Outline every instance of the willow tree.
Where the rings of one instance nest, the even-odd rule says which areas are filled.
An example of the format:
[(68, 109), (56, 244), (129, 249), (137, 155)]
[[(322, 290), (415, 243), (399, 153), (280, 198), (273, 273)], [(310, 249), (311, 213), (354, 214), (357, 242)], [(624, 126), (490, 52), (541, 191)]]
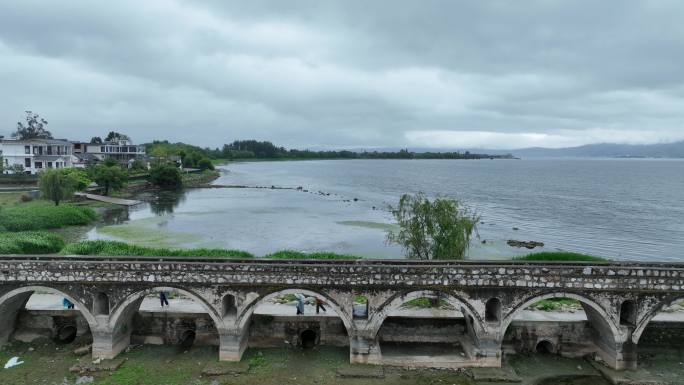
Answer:
[(76, 190), (78, 185), (78, 181), (73, 174), (68, 174), (56, 169), (49, 169), (42, 172), (39, 179), (39, 189), (43, 198), (51, 200), (57, 205), (62, 201), (71, 198)]
[(387, 242), (401, 245), (409, 258), (426, 260), (437, 259), (464, 259), (467, 254), (473, 234), (477, 234), (476, 226), (479, 221), (479, 215), (460, 205), (457, 200), (446, 198), (437, 198), (432, 201), (421, 192), (414, 195), (408, 194), (403, 194), (397, 207), (390, 207), (390, 210), (399, 226), (399, 232), (389, 231), (387, 235)]

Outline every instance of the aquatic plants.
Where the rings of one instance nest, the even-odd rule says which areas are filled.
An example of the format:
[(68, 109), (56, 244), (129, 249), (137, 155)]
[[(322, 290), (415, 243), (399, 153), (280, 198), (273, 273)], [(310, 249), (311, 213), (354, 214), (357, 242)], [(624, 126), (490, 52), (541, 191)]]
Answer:
[(215, 249), (200, 248), (188, 249), (160, 248), (156, 248), (139, 246), (123, 242), (102, 240), (93, 240), (89, 241), (83, 241), (67, 245), (60, 253), (70, 255), (90, 255), (113, 256), (172, 256), (195, 257), (220, 257), (243, 258), (251, 258), (254, 256), (248, 252), (237, 250)]
[(96, 219), (96, 214), (91, 208), (65, 204), (58, 206), (53, 205), (45, 201), (32, 201), (3, 208), (0, 212), (0, 225), (9, 231), (29, 231), (59, 228), (72, 225), (86, 225)]
[(362, 259), (363, 257), (354, 255), (331, 253), (333, 252), (321, 252), (307, 253), (289, 250), (283, 250), (264, 256), (264, 258), (271, 259), (307, 259), (330, 260), (353, 260)]
[(564, 261), (573, 262), (577, 261), (598, 262), (603, 262), (608, 261), (606, 258), (578, 253), (568, 252), (540, 252), (512, 258), (515, 260), (524, 261)]
[[(255, 256), (249, 252), (238, 250), (199, 248), (188, 249), (176, 248), (148, 247), (131, 244), (123, 242), (107, 240), (90, 240), (69, 244), (60, 253), (70, 255), (90, 255), (113, 256), (173, 256), (196, 257), (216, 257), (239, 258), (252, 258)], [(348, 255), (325, 252), (307, 253), (286, 250), (263, 256), (267, 259), (319, 259), (323, 260), (346, 259), (361, 259), (361, 256)]]
[(53, 233), (32, 231), (33, 232), (0, 232), (0, 254), (42, 254), (57, 253), (64, 247), (65, 243), (61, 236)]

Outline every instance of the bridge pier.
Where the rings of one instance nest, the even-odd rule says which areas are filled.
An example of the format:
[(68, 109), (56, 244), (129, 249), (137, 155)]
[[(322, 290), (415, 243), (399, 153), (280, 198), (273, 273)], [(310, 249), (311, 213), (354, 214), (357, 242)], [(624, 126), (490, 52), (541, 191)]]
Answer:
[(476, 343), (471, 346), (463, 345), (467, 357), (470, 359), (469, 366), (476, 367), (501, 367), (502, 351), (500, 342), (495, 338), (479, 338)]
[(355, 364), (369, 364), (378, 365), (382, 364), (382, 355), (379, 342), (376, 337), (368, 337), (360, 335), (350, 336), (350, 363)]
[(106, 328), (91, 330), (93, 342), (92, 347), (92, 359), (113, 359), (130, 345), (130, 333), (116, 335), (111, 329)]
[(219, 337), (220, 341), (219, 350), (219, 361), (240, 361), (244, 353), (248, 346), (247, 330), (241, 332), (233, 331), (219, 330)]

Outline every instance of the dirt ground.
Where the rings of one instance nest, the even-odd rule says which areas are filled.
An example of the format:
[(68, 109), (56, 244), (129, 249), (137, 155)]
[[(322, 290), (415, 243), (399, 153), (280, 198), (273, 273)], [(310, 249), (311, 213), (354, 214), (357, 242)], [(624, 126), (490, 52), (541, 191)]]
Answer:
[[(216, 363), (218, 353), (216, 347), (193, 347), (186, 351), (174, 346), (136, 346), (120, 356), (125, 362), (113, 372), (100, 372), (83, 374), (71, 373), (68, 369), (77, 364), (90, 364), (90, 356), (77, 356), (72, 352), (76, 345), (57, 346), (50, 342), (27, 344), (14, 342), (0, 350), (0, 385), (27, 385), (31, 384), (50, 385), (93, 384), (100, 385), (273, 385), (378, 385), (382, 384), (415, 385), (479, 385), (491, 382), (475, 382), (471, 370), (405, 370), (398, 368), (384, 368), (384, 378), (342, 378), (337, 371), (353, 368), (348, 363), (348, 349), (321, 347), (309, 350), (291, 349), (249, 349), (243, 359), (244, 373), (213, 377), (201, 374), (207, 364)], [(513, 356), (506, 360), (506, 366), (520, 377), (522, 385), (599, 385), (608, 384), (587, 360), (579, 359), (566, 359), (555, 356)], [(642, 366), (647, 375), (671, 384), (684, 377), (684, 366), (679, 355), (669, 355), (665, 357), (644, 357)], [(23, 364), (7, 369), (1, 367), (13, 356), (19, 357)], [(377, 367), (352, 366), (362, 372), (377, 373)]]

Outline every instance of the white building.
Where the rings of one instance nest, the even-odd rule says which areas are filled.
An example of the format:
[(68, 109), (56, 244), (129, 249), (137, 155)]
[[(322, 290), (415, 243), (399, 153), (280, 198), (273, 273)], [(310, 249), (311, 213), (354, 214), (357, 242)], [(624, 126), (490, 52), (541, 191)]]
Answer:
[(108, 141), (101, 144), (95, 143), (73, 142), (75, 156), (73, 158), (76, 164), (84, 161), (89, 158), (94, 158), (101, 161), (107, 158), (111, 158), (115, 159), (125, 166), (129, 166), (134, 160), (146, 158), (146, 150), (144, 145), (134, 145), (130, 139), (119, 139), (114, 141)]
[(72, 162), (71, 157), (73, 144), (67, 140), (49, 139), (11, 140), (1, 139), (0, 144), (2, 152), (2, 160), (5, 174), (12, 172), (8, 168), (14, 165), (21, 165), (25, 174), (36, 174), (46, 169), (53, 168), (63, 168), (72, 167)]

